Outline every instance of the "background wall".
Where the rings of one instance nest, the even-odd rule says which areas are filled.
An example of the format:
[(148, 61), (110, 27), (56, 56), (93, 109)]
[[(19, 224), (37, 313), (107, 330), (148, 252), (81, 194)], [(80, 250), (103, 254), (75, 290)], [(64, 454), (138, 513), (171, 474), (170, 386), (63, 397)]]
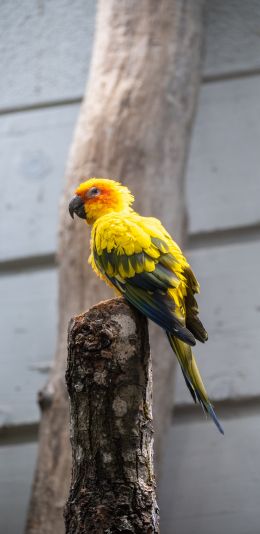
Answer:
[[(160, 491), (161, 534), (214, 534), (220, 531), (224, 534), (254, 534), (259, 532), (260, 469), (259, 464), (260, 429), (260, 372), (259, 351), (260, 287), (258, 283), (260, 254), (259, 165), (260, 113), (260, 5), (258, 0), (208, 0), (206, 52), (200, 101), (187, 172), (187, 191), (190, 228), (187, 254), (201, 283), (201, 315), (209, 331), (210, 341), (197, 349), (199, 364), (208, 389), (225, 428), (225, 437), (220, 437), (211, 422), (205, 422), (199, 408), (193, 407), (180, 375), (177, 380), (176, 405), (172, 428), (168, 437)], [(58, 204), (67, 154), (88, 71), (94, 30), (95, 0), (42, 0), (38, 2), (1, 2), (0, 127), (1, 194), (0, 214), (0, 291), (3, 308), (0, 321), (1, 348), (0, 369), (0, 531), (12, 534), (22, 533), (36, 455), (39, 412), (35, 401), (37, 392), (46, 380), (55, 349), (57, 284), (55, 261)]]

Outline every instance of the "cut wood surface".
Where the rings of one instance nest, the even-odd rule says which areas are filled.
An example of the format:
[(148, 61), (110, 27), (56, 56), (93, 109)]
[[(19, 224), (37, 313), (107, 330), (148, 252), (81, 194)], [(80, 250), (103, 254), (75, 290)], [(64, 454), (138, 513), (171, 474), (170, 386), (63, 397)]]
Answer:
[(130, 532), (137, 534), (154, 534), (159, 532), (159, 524), (158, 507), (156, 502), (153, 460), (152, 391), (152, 372), (147, 320), (121, 298), (107, 301), (93, 307), (86, 313), (72, 319), (69, 329), (68, 342), (68, 365), (66, 373), (66, 381), (70, 399), (72, 459), (72, 478), (69, 496), (65, 510), (66, 534), (96, 534), (107, 532), (112, 534)]
[[(59, 257), (60, 261), (59, 278), (59, 334), (57, 355), (47, 389), (45, 408), (41, 422), (40, 451), (29, 514), (27, 534), (40, 533), (44, 534), (64, 531), (60, 505), (67, 498), (70, 454), (68, 443), (68, 409), (63, 380), (66, 350), (66, 333), (68, 319), (104, 297), (105, 288), (86, 265), (87, 254), (86, 227), (83, 221), (71, 221), (68, 216), (68, 203), (80, 178), (94, 175), (120, 177), (137, 196), (136, 208), (159, 217), (165, 212), (165, 222), (170, 231), (174, 229), (177, 240), (182, 243), (185, 233), (185, 199), (184, 174), (200, 78), (200, 69), (203, 38), (203, 1), (155, 0), (150, 4), (145, 1), (135, 0), (129, 2), (99, 0), (97, 32), (86, 99), (82, 106), (69, 158), (61, 216)], [(170, 352), (165, 352), (165, 358), (160, 358), (167, 344), (165, 337), (154, 332), (151, 337), (154, 359), (154, 412), (157, 458), (159, 454), (166, 427), (169, 423), (172, 409), (173, 378), (175, 363)], [(49, 438), (55, 435), (55, 441)]]
[[(255, 371), (258, 365), (258, 356), (257, 347), (260, 343), (259, 332), (259, 308), (260, 296), (258, 288), (254, 283), (258, 275), (259, 241), (250, 243), (222, 246), (194, 251), (188, 256), (201, 284), (201, 293), (199, 297), (201, 316), (209, 331), (209, 341), (204, 345), (197, 343), (195, 353), (206, 384), (212, 399), (219, 400), (260, 395), (258, 375)], [(40, 417), (36, 401), (37, 392), (44, 382), (50, 365), (55, 344), (55, 333), (57, 297), (57, 270), (45, 270), (47, 271), (0, 277), (0, 289), (6, 311), (0, 322), (0, 330), (3, 341), (3, 347), (0, 367), (2, 380), (0, 395), (1, 425), (36, 421)], [(192, 402), (183, 381), (182, 374), (178, 373), (176, 396), (176, 404), (184, 404)], [(37, 323), (41, 313), (41, 328), (38, 332)], [(170, 348), (166, 345), (164, 351), (170, 355)], [(13, 293), (14, 303), (10, 298)], [(12, 321), (15, 313), (15, 323)]]
[[(0, 75), (2, 112), (21, 106), (32, 106), (57, 102), (57, 107), (0, 116), (0, 150), (2, 169), (0, 216), (0, 261), (33, 256), (39, 264), (41, 254), (54, 254), (56, 249), (57, 211), (66, 154), (79, 105), (68, 105), (71, 99), (81, 100), (91, 53), (96, 1), (92, 0), (74, 0), (73, 5), (67, 0), (33, 3), (29, 0), (23, 1), (23, 7), (16, 1), (1, 4), (0, 28), (2, 37)], [(256, 75), (260, 67), (259, 0), (208, 0), (207, 6), (204, 78), (213, 80), (241, 75), (240, 80), (203, 84), (188, 170), (187, 186), (190, 230), (196, 233), (234, 228), (235, 232), (229, 234), (230, 241), (239, 239), (238, 226), (259, 224), (259, 79)], [(171, 431), (168, 443), (161, 501), (163, 534), (181, 534), (226, 532), (240, 534), (254, 534), (259, 531), (257, 459), (259, 455), (256, 447), (258, 420), (256, 415), (249, 419), (225, 422), (225, 451), (222, 447), (218, 456), (219, 440), (211, 423), (179, 426)], [(249, 397), (259, 397), (259, 318), (259, 295), (253, 281), (258, 279), (259, 258), (256, 244), (245, 242), (246, 234), (242, 235), (241, 247), (236, 249), (235, 258), (239, 265), (234, 264), (231, 247), (194, 251), (190, 257), (202, 286), (200, 302), (202, 317), (209, 329), (210, 338), (205, 347), (198, 345), (195, 350), (209, 392), (214, 399), (238, 398), (242, 389), (241, 404)], [(45, 382), (46, 372), (53, 355), (55, 312), (57, 285), (49, 271), (34, 273), (30, 270), (25, 276), (15, 271), (12, 276), (2, 276), (0, 282), (1, 301), (4, 311), (1, 315), (2, 352), (0, 366), (0, 425), (36, 421), (40, 417), (35, 394)], [(1, 491), (0, 506), (0, 530), (12, 534), (22, 534), (30, 483), (37, 448), (30, 444), (0, 448)], [(177, 376), (177, 403), (186, 404), (191, 402), (181, 376)], [(238, 337), (235, 323), (228, 329), (229, 321), (233, 314), (233, 301), (240, 330)], [(63, 504), (57, 500), (55, 504), (60, 515)], [(182, 506), (191, 502), (191, 514)], [(57, 445), (51, 433), (45, 438)], [(217, 268), (220, 259), (219, 252), (225, 269)], [(41, 322), (41, 330), (36, 328), (37, 316)], [(238, 288), (235, 295), (230, 294), (230, 288)], [(245, 403), (245, 410), (251, 410), (253, 405)], [(67, 476), (61, 462), (62, 477)], [(13, 206), (13, 190), (17, 201)], [(207, 286), (212, 300), (209, 304)], [(226, 305), (226, 293), (231, 299)], [(246, 468), (238, 472), (238, 465)], [(250, 462), (246, 452), (249, 446)]]
[[(208, 248), (194, 251), (187, 256), (201, 284), (201, 293), (198, 298), (200, 306), (201, 317), (209, 332), (209, 341), (203, 345), (198, 342), (194, 350), (202, 374), (209, 393), (213, 400), (246, 398), (260, 395), (258, 372), (259, 361), (258, 348), (260, 344), (259, 321), (259, 307), (260, 297), (259, 288), (255, 282), (258, 278), (259, 252), (259, 241)], [(55, 345), (55, 321), (57, 301), (56, 272), (47, 270), (41, 273), (2, 277), (0, 281), (0, 289), (4, 299), (5, 314), (1, 318), (1, 334), (3, 341), (3, 350), (1, 362), (1, 370), (2, 384), (0, 393), (1, 423), (20, 423), (38, 420), (39, 412), (36, 402), (37, 391), (44, 383)], [(190, 404), (192, 400), (183, 381), (182, 373), (178, 372), (176, 394), (176, 404)], [(169, 357), (175, 359), (167, 343), (160, 353), (160, 358)], [(105, 287), (97, 278), (97, 286), (102, 296)], [(11, 290), (15, 290), (14, 295), (15, 302), (10, 298)], [(39, 317), (41, 317), (41, 330), (37, 326)], [(15, 328), (12, 318), (15, 317)]]

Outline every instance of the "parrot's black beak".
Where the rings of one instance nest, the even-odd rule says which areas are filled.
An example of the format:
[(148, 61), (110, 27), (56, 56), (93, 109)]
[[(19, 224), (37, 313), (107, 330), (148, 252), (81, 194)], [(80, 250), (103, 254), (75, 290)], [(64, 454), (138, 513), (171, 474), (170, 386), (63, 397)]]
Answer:
[(74, 214), (75, 212), (77, 216), (83, 219), (86, 219), (86, 213), (84, 208), (84, 204), (80, 196), (76, 195), (72, 198), (72, 199), (69, 204), (69, 212), (72, 218), (74, 218)]

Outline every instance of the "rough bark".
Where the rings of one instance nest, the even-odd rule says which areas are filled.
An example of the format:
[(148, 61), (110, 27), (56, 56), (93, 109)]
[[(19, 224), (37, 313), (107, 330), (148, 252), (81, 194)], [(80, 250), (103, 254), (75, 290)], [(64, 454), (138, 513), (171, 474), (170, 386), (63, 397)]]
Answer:
[(117, 534), (124, 532), (139, 534), (158, 533), (158, 509), (156, 501), (153, 462), (152, 391), (151, 363), (147, 323), (146, 319), (131, 307), (122, 299), (113, 299), (93, 307), (86, 313), (75, 317), (71, 322), (69, 330), (68, 363), (66, 378), (71, 410), (72, 479), (69, 497), (65, 513), (66, 534), (100, 534), (106, 532)]
[[(88, 248), (88, 235), (84, 221), (71, 221), (67, 213), (68, 202), (80, 178), (94, 176), (115, 177), (126, 183), (136, 196), (135, 208), (143, 214), (159, 217), (179, 243), (183, 243), (186, 219), (184, 174), (191, 129), (199, 84), (203, 29), (203, 0), (100, 0), (98, 5), (97, 28), (90, 76), (87, 93), (81, 108), (67, 167), (66, 184), (61, 207), (59, 249), (59, 328), (56, 358), (50, 379), (41, 396), (43, 411), (40, 429), (39, 455), (27, 525), (27, 534), (59, 534), (64, 531), (62, 508), (67, 496), (70, 473), (70, 457), (67, 397), (64, 383), (67, 323), (70, 317), (84, 310), (111, 293), (93, 274), (87, 264)], [(158, 328), (154, 328), (151, 333), (151, 341), (154, 375), (154, 413), (157, 459), (159, 454), (161, 443), (172, 410), (174, 358)]]

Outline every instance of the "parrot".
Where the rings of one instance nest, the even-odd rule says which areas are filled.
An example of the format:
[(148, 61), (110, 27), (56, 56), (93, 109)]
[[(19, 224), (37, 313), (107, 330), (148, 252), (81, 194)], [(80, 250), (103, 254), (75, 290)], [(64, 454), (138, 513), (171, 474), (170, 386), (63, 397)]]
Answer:
[(90, 253), (89, 262), (96, 274), (125, 298), (128, 302), (165, 331), (172, 349), (176, 356), (189, 391), (195, 403), (199, 403), (205, 413), (210, 415), (221, 434), (224, 432), (208, 396), (198, 369), (192, 349), (197, 340), (203, 343), (208, 340), (208, 335), (199, 317), (199, 310), (195, 296), (200, 290), (199, 284), (189, 264), (180, 248), (157, 218), (141, 216), (132, 207), (134, 197), (126, 186), (117, 181), (106, 178), (90, 178), (79, 184), (69, 204), (69, 212), (73, 219), (75, 214), (91, 226)]

